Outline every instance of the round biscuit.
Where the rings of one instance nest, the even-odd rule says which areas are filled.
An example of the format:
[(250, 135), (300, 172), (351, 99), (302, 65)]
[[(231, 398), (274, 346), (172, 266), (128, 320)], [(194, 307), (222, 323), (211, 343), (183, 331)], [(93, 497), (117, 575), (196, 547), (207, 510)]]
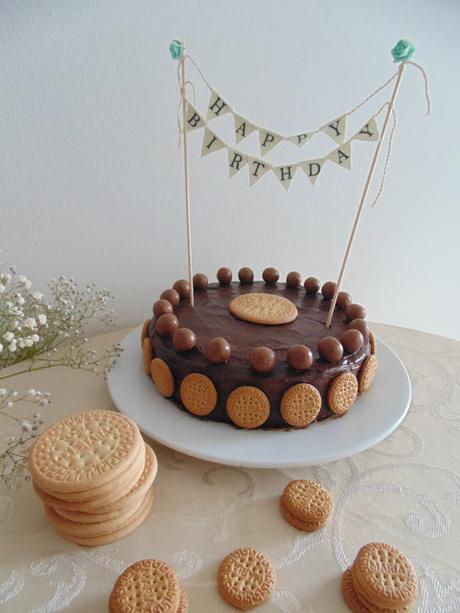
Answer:
[(173, 374), (167, 363), (162, 358), (154, 358), (151, 363), (150, 371), (152, 379), (159, 393), (165, 397), (170, 397), (173, 395), (175, 386)]
[(362, 394), (368, 391), (372, 384), (376, 374), (377, 370), (377, 357), (374, 355), (369, 355), (364, 361), (358, 373), (358, 385), (359, 393)]
[(144, 323), (141, 330), (141, 346), (143, 349), (143, 344), (144, 340), (148, 335), (148, 329), (151, 322), (151, 319), (147, 319)]
[(145, 337), (142, 344), (143, 354), (144, 370), (147, 375), (150, 375), (151, 364), (153, 357), (153, 352), (152, 345), (151, 341), (149, 337)]
[(369, 334), (369, 341), (371, 350), (371, 354), (375, 355), (377, 352), (377, 342), (375, 336), (371, 331)]
[(297, 319), (298, 313), (296, 306), (288, 299), (275, 294), (256, 292), (252, 292), (239, 295), (231, 301), (228, 307), (231, 314), (240, 319), (249, 322), (264, 325), (279, 325), (289, 323)]
[(384, 543), (370, 543), (360, 548), (353, 566), (353, 578), (359, 585), (363, 593), (369, 601), (381, 608), (401, 608), (408, 605), (415, 599), (417, 590), (417, 580), (415, 572), (410, 562), (405, 555), (400, 552), (394, 547)]
[(110, 601), (113, 613), (118, 613), (132, 611), (143, 611), (153, 613), (176, 613), (180, 602), (181, 590), (176, 574), (172, 568), (163, 561), (148, 559), (136, 562), (127, 568), (117, 579), (112, 590)]
[(200, 373), (189, 373), (182, 381), (180, 385), (180, 397), (182, 402), (189, 412), (198, 416), (205, 416), (211, 414), (217, 403), (217, 392), (213, 382), (209, 377)]
[(354, 613), (373, 613), (367, 607), (360, 602), (353, 588), (352, 571), (350, 567), (343, 572), (341, 579), (341, 592), (345, 603), (350, 610)]
[(217, 581), (219, 593), (227, 603), (242, 610), (247, 610), (260, 605), (268, 599), (273, 591), (275, 580), (275, 573), (271, 562), (265, 555), (251, 548), (241, 548), (232, 552), (224, 559), (219, 568)]
[(287, 511), (299, 520), (303, 522), (324, 522), (333, 510), (333, 499), (330, 493), (324, 487), (312, 480), (294, 480), (287, 484), (282, 494), (281, 499)]
[(313, 532), (318, 530), (323, 527), (327, 520), (319, 521), (306, 522), (300, 520), (287, 510), (284, 504), (282, 499), (280, 499), (280, 511), (283, 518), (288, 523), (293, 527), (299, 530), (307, 532)]
[(153, 501), (153, 493), (148, 493), (145, 498), (140, 507), (132, 517), (130, 523), (123, 527), (108, 534), (97, 536), (87, 537), (71, 535), (64, 532), (58, 529), (58, 533), (64, 538), (69, 541), (84, 546), (100, 546), (114, 542), (130, 534), (142, 524), (150, 513)]
[(49, 428), (38, 437), (29, 454), (28, 463), (33, 481), (44, 490), (63, 493), (90, 490), (107, 483), (123, 473), (143, 447), (143, 442), (137, 425), (125, 415), (107, 410), (92, 410), (65, 418)]
[(336, 415), (343, 415), (349, 410), (354, 403), (356, 399), (358, 391), (358, 383), (354, 374), (348, 371), (347, 373), (343, 373), (334, 378), (329, 387), (327, 395), (328, 406)]
[(303, 428), (309, 425), (317, 416), (321, 408), (322, 401), (320, 393), (312, 384), (300, 383), (292, 386), (284, 393), (281, 402), (281, 415), (286, 422), (290, 425), (299, 428)]
[(227, 398), (226, 407), (227, 413), (232, 422), (241, 428), (250, 429), (258, 428), (266, 422), (270, 413), (270, 406), (269, 401), (264, 392), (257, 388), (252, 386), (241, 386), (234, 389)]
[(178, 606), (177, 613), (187, 613), (188, 611), (188, 597), (186, 593), (183, 589), (181, 589), (180, 596), (179, 604)]

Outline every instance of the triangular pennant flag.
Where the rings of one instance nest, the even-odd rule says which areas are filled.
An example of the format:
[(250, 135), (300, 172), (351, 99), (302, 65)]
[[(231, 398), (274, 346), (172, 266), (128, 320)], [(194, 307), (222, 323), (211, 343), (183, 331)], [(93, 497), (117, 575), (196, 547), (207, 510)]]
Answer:
[(258, 128), (259, 132), (259, 138), (261, 151), (261, 155), (263, 156), (282, 140), (284, 137), (280, 135), (273, 132), (270, 132), (262, 128)]
[(205, 123), (194, 107), (187, 101), (186, 124), (186, 130), (189, 131), (202, 128)]
[(354, 137), (354, 140), (370, 141), (378, 141), (380, 137), (378, 125), (375, 116), (368, 121)]
[(231, 111), (231, 109), (227, 103), (221, 98), (217, 92), (211, 91), (206, 118), (207, 120), (211, 120), (217, 117), (220, 117)]
[(345, 116), (340, 117), (329, 123), (320, 129), (329, 136), (339, 144), (343, 143), (345, 138), (346, 127), (347, 115), (343, 115)]
[(255, 183), (273, 167), (268, 163), (260, 159), (248, 156), (249, 185), (251, 186)]
[(275, 167), (272, 167), (273, 172), (275, 173), (279, 180), (281, 184), (287, 191), (289, 188), (294, 178), (297, 167), (296, 163), (291, 165), (287, 165)]
[(204, 157), (212, 153), (225, 147), (225, 144), (207, 127), (205, 127), (202, 145), (201, 153), (201, 157)]
[(298, 146), (298, 147), (302, 147), (311, 137), (311, 134), (307, 133), (302, 133), (288, 137), (288, 141)]
[(234, 114), (235, 135), (236, 143), (238, 143), (245, 138), (254, 132), (257, 128), (256, 126), (244, 118), (238, 115)]
[(228, 148), (228, 158), (229, 172), (229, 176), (232, 177), (236, 174), (246, 165), (248, 161), (248, 157), (240, 151), (235, 150), (231, 148)]
[(351, 141), (348, 141), (330, 153), (326, 158), (330, 160), (341, 166), (350, 170), (351, 168)]
[(316, 181), (327, 159), (316, 159), (314, 160), (307, 160), (299, 163), (298, 166), (303, 170), (310, 180), (313, 185)]

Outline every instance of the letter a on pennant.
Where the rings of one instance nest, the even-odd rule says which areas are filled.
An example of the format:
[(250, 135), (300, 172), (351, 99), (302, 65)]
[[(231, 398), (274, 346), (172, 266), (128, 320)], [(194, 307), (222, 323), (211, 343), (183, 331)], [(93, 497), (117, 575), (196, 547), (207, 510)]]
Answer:
[(245, 138), (254, 132), (258, 128), (252, 124), (244, 118), (240, 116), (235, 114), (234, 116), (235, 134), (236, 143), (238, 143)]
[(207, 127), (205, 127), (202, 145), (201, 153), (201, 157), (204, 157), (212, 153), (225, 147), (224, 143)]
[(369, 120), (354, 137), (354, 140), (370, 141), (378, 141), (380, 137), (379, 130), (375, 117)]
[(186, 130), (191, 131), (202, 128), (204, 125), (204, 121), (193, 106), (187, 101), (186, 125)]
[(335, 141), (340, 144), (344, 142), (345, 137), (346, 125), (347, 116), (345, 115), (339, 118), (338, 118), (324, 126), (321, 130)]
[(328, 159), (345, 168), (349, 170), (351, 169), (351, 141), (348, 141), (329, 154), (327, 159)]
[(209, 100), (207, 114), (206, 119), (211, 120), (217, 117), (220, 117), (231, 111), (231, 110), (227, 103), (214, 91), (212, 91)]
[(308, 177), (313, 185), (314, 185), (320, 173), (325, 162), (325, 159), (317, 159), (315, 160), (310, 160), (304, 161), (298, 164), (302, 169)]
[(248, 157), (249, 183), (250, 187), (253, 185), (272, 168), (272, 166), (266, 162), (254, 157)]
[(275, 173), (281, 184), (287, 191), (289, 189), (296, 172), (297, 167), (296, 163), (291, 165), (289, 165), (274, 167), (272, 169), (274, 173)]
[(281, 135), (271, 132), (269, 132), (259, 127), (259, 137), (261, 152), (262, 157), (283, 139)]
[(240, 151), (233, 150), (235, 149), (228, 148), (228, 154), (229, 176), (231, 178), (236, 174), (246, 165), (248, 161), (248, 157)]

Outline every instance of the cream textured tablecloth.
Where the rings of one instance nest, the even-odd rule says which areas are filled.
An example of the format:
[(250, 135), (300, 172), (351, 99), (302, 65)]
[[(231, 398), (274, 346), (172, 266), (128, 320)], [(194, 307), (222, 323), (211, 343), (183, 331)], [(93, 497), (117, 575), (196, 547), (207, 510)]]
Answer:
[[(405, 421), (394, 434), (374, 448), (349, 459), (325, 465), (291, 470), (251, 470), (215, 465), (190, 458), (153, 443), (160, 465), (155, 487), (154, 511), (142, 527), (122, 541), (94, 549), (85, 549), (62, 540), (47, 521), (29, 482), (16, 491), (0, 489), (0, 611), (22, 612), (83, 611), (90, 613), (106, 611), (109, 594), (116, 577), (133, 561), (149, 557), (163, 559), (174, 567), (189, 596), (191, 613), (216, 613), (233, 610), (217, 595), (215, 578), (219, 563), (227, 553), (240, 546), (251, 546), (268, 554), (277, 570), (275, 593), (261, 611), (332, 613), (347, 611), (340, 594), (340, 573), (351, 563), (361, 544), (378, 539), (395, 545), (409, 556), (417, 571), (420, 586), (416, 611), (434, 613), (460, 610), (460, 343), (420, 332), (377, 324), (373, 330), (395, 349), (408, 367), (413, 385), (413, 402)], [(113, 408), (104, 381), (86, 374), (57, 369), (15, 378), (14, 387), (35, 387), (52, 393), (53, 405), (43, 410), (47, 424), (86, 408)], [(280, 518), (278, 507), (279, 496), (288, 481), (295, 478), (317, 479), (334, 494), (335, 510), (330, 522), (321, 531), (311, 534), (295, 531)], [(126, 330), (94, 338), (94, 345), (101, 347), (126, 335)]]

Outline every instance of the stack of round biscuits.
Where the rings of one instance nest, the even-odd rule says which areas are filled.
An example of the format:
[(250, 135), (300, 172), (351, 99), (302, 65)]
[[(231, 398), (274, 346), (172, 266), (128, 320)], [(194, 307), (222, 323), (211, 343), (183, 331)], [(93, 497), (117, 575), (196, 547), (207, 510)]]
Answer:
[(342, 594), (347, 605), (353, 613), (406, 613), (416, 597), (417, 589), (417, 580), (415, 572), (409, 560), (395, 548), (384, 543), (369, 543), (361, 548), (357, 555), (353, 566), (345, 571), (342, 576), (341, 586)]
[(282, 516), (289, 524), (298, 529), (308, 532), (312, 532), (322, 528), (331, 514), (333, 507), (333, 499), (330, 493), (323, 487), (314, 481), (308, 480), (293, 480), (286, 486), (280, 499), (280, 511)]
[(38, 437), (29, 455), (29, 466), (35, 491), (44, 503), (46, 515), (63, 537), (70, 541), (87, 546), (96, 546), (112, 542), (129, 534), (143, 522), (151, 510), (153, 498), (152, 484), (157, 473), (157, 459), (152, 449), (144, 443), (137, 425), (130, 419), (114, 411), (92, 410), (69, 417), (55, 424)]
[(163, 561), (151, 559), (145, 559), (137, 562), (128, 567), (117, 579), (112, 590), (109, 601), (109, 613), (188, 613), (188, 596), (180, 586), (175, 571)]

